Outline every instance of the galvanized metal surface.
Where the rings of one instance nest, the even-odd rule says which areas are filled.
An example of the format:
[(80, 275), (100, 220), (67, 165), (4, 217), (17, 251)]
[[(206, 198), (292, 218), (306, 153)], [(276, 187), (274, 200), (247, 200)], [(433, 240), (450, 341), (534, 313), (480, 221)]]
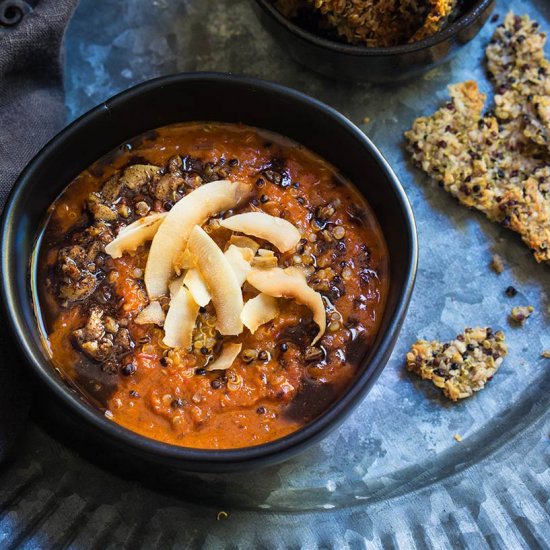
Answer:
[[(255, 19), (247, 0), (186, 1), (164, 0), (82, 0), (67, 36), (67, 102), (71, 119), (115, 93), (147, 78), (179, 71), (212, 70), (250, 74), (298, 88), (336, 107), (365, 130), (390, 161), (407, 190), (419, 225), (420, 268), (410, 312), (390, 363), (361, 407), (335, 434), (296, 460), (254, 474), (223, 476), (186, 476), (174, 481), (174, 488), (160, 492), (153, 479), (125, 479), (68, 450), (62, 442), (31, 422), (15, 459), (0, 470), (0, 546), (97, 548), (140, 547), (280, 548), (447, 547), (547, 547), (550, 536), (550, 362), (539, 355), (550, 346), (550, 272), (548, 266), (537, 265), (518, 238), (459, 205), (410, 166), (404, 153), (402, 135), (416, 116), (432, 112), (446, 97), (446, 85), (474, 77), (489, 92), (482, 65), (483, 51), (496, 23), (492, 23), (450, 63), (405, 85), (381, 87), (340, 83), (325, 79), (294, 64), (281, 53)], [(403, 354), (417, 337), (450, 339), (466, 326), (480, 324), (506, 330), (511, 354), (486, 390), (460, 404), (448, 404), (427, 384), (410, 377), (403, 369)], [(550, 30), (550, 4), (545, 0), (499, 0), (496, 12), (502, 17), (509, 8), (532, 15)], [(513, 305), (534, 304), (536, 312), (523, 329), (510, 328), (506, 318)], [(499, 277), (487, 267), (494, 252), (503, 256), (507, 269)], [(514, 299), (504, 297), (503, 290), (512, 283), (520, 292)]]

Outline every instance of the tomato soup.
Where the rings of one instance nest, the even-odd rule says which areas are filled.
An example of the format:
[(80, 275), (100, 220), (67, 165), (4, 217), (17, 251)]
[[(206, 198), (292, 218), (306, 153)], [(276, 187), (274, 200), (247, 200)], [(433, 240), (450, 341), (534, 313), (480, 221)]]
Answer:
[[(352, 184), (319, 156), (282, 136), (242, 125), (214, 123), (185, 123), (159, 128), (118, 147), (75, 178), (51, 208), (37, 256), (39, 314), (51, 360), (63, 377), (114, 422), (145, 436), (175, 445), (207, 449), (229, 449), (263, 444), (296, 431), (322, 413), (352, 384), (360, 361), (373, 345), (384, 309), (389, 283), (389, 259), (383, 235), (372, 210)], [(243, 193), (231, 203), (213, 193), (231, 193), (240, 185)], [(238, 253), (237, 264), (228, 254)], [(188, 271), (194, 271), (195, 285)]]

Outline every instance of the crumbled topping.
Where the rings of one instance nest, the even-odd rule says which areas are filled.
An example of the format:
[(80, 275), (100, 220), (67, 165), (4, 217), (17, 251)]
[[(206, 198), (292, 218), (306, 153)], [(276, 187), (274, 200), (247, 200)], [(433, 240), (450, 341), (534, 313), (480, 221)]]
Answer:
[(496, 254), (492, 256), (491, 266), (492, 270), (496, 272), (497, 274), (501, 274), (504, 270), (505, 269), (504, 264), (502, 257), (497, 254)]
[(517, 324), (523, 325), (525, 321), (529, 318), (534, 311), (534, 306), (517, 306), (512, 309), (510, 316), (511, 321)]
[(412, 371), (424, 379), (431, 380), (434, 385), (442, 390), (444, 395), (453, 401), (471, 396), (475, 392), (481, 390), (497, 371), (507, 353), (504, 333), (500, 331), (495, 332), (490, 328), (481, 328), (468, 328), (452, 342), (444, 343), (437, 341), (430, 342), (423, 340), (417, 341), (406, 356), (406, 364), (407, 370)]

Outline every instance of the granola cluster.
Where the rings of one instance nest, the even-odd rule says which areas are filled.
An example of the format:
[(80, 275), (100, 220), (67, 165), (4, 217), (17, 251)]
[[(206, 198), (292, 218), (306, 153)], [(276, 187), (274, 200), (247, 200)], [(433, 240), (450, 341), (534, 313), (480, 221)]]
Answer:
[(388, 47), (424, 39), (438, 32), (449, 18), (457, 4), (457, 0), (276, 0), (275, 5), (286, 17), (295, 18), (301, 10), (313, 12), (318, 16), (322, 27), (333, 30), (350, 44), (361, 44), (370, 47)]
[(520, 234), (524, 241), (533, 251), (538, 262), (550, 260), (550, 122), (550, 64), (544, 57), (543, 49), (546, 37), (537, 24), (525, 16), (520, 17), (509, 12), (504, 23), (496, 31), (487, 49), (487, 61), (489, 73), (495, 85), (495, 109), (482, 116), (485, 98), (473, 80), (450, 86), (451, 100), (432, 116), (417, 119), (406, 136), (413, 161), (463, 204), (481, 211), (490, 219)]
[(500, 331), (495, 332), (490, 328), (478, 328), (466, 328), (464, 333), (458, 335), (454, 341), (446, 343), (435, 341), (430, 342), (422, 340), (415, 343), (406, 357), (406, 365), (408, 370), (413, 372), (425, 379), (431, 380), (434, 385), (442, 390), (445, 396), (453, 401), (471, 396), (475, 392), (483, 389), (485, 385), (495, 374), (507, 353), (504, 334)]

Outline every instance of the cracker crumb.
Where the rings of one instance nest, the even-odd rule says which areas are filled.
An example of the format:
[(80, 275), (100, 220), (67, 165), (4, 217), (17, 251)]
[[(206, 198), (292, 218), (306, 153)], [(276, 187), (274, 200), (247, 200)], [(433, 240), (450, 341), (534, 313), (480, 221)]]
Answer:
[(501, 331), (494, 332), (490, 327), (483, 328), (468, 328), (453, 341), (445, 343), (434, 341), (429, 342), (424, 340), (417, 341), (406, 356), (406, 369), (418, 375), (423, 379), (431, 380), (436, 387), (440, 388), (445, 396), (453, 401), (471, 396), (475, 392), (481, 390), (494, 375), (502, 363), (508, 351), (505, 342), (505, 334)]
[(432, 116), (417, 119), (406, 136), (413, 161), (465, 206), (479, 210), (492, 220), (519, 234), (539, 262), (550, 261), (550, 65), (544, 56), (545, 33), (541, 32), (539, 24), (525, 16), (520, 17), (509, 12), (503, 24), (498, 26), (486, 50), (488, 71), (495, 87), (494, 110), (482, 116), (486, 95), (480, 92), (476, 82), (470, 81), (450, 86), (450, 101)]
[(461, 442), (462, 441), (462, 437), (458, 434), (456, 434), (455, 433), (454, 438), (457, 442)]
[(363, 122), (364, 124), (368, 124), (370, 121), (371, 120), (370, 117), (364, 117)]
[(525, 322), (531, 315), (534, 311), (534, 306), (517, 306), (512, 309), (510, 316), (511, 321), (516, 324), (523, 325)]
[(503, 273), (505, 268), (504, 266), (504, 262), (501, 256), (497, 254), (494, 254), (490, 265), (491, 269), (498, 274), (499, 274)]
[(550, 350), (544, 350), (541, 355), (542, 355), (543, 358), (550, 358)]

